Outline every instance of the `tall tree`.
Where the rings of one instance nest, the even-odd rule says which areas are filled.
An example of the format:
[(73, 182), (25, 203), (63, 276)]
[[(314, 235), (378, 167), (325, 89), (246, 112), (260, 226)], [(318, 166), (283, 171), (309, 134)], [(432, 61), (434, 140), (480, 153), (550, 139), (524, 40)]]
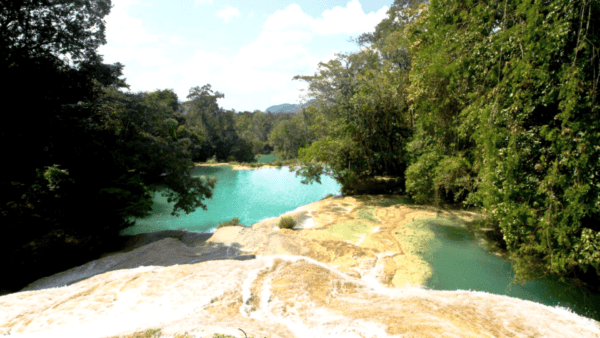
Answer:
[(240, 137), (236, 128), (236, 115), (235, 111), (226, 111), (218, 106), (217, 99), (225, 97), (223, 93), (218, 92), (213, 92), (210, 83), (201, 87), (197, 87), (191, 88), (187, 98), (191, 100), (185, 116), (187, 126), (193, 131), (202, 136), (202, 143), (196, 146), (196, 152), (193, 158), (197, 161), (205, 161), (214, 156), (218, 161), (234, 160), (251, 162), (254, 158), (251, 144), (246, 140)]
[[(413, 68), (411, 92), (422, 142), (433, 141), (435, 152), (426, 149), (418, 155), (417, 164), (425, 157), (438, 156), (432, 162), (434, 167), (443, 168), (443, 158), (467, 150), (464, 157), (477, 175), (476, 188), (469, 196), (468, 201), (481, 205), (491, 217), (491, 225), (501, 229), (503, 239), (515, 262), (516, 278), (533, 278), (549, 274), (579, 277), (598, 285), (600, 265), (600, 214), (598, 172), (600, 168), (600, 139), (598, 119), (599, 105), (597, 97), (600, 74), (600, 28), (594, 19), (600, 15), (600, 4), (596, 1), (470, 1), (436, 0), (423, 10), (422, 21), (414, 27), (412, 38)], [(429, 170), (424, 167), (414, 172), (423, 174)]]
[[(337, 59), (324, 64), (319, 63), (319, 72), (313, 76), (297, 76), (293, 78), (309, 82), (308, 96), (315, 100), (304, 113), (318, 138), (310, 147), (300, 150), (300, 158), (304, 160), (304, 165), (297, 173), (305, 177), (307, 183), (317, 179), (315, 175), (326, 173), (337, 179), (346, 188), (357, 184), (365, 177), (384, 175), (403, 179), (407, 161), (405, 146), (412, 134), (413, 122), (407, 103), (408, 78), (410, 62), (408, 58), (408, 40), (401, 35), (406, 25), (395, 25), (399, 17), (404, 17), (402, 5), (397, 1), (394, 8), (388, 11), (388, 18), (378, 25), (375, 32), (361, 35), (356, 41), (364, 48), (359, 52), (348, 55), (339, 55)], [(414, 7), (421, 1), (413, 1), (408, 4)]]
[[(5, 115), (0, 128), (0, 147), (8, 165), (0, 167), (0, 215), (4, 233), (0, 240), (0, 255), (11, 258), (2, 261), (2, 270), (13, 277), (0, 279), (0, 289), (17, 290), (36, 279), (82, 264), (97, 257), (117, 244), (119, 231), (132, 224), (131, 218), (146, 216), (151, 207), (151, 192), (154, 186), (168, 186), (176, 203), (175, 209), (188, 212), (201, 205), (202, 198), (209, 197), (214, 182), (203, 182), (189, 177), (190, 158), (186, 153), (186, 141), (171, 137), (171, 130), (178, 117), (172, 114), (172, 105), (158, 93), (159, 99), (125, 98), (116, 90), (127, 85), (121, 77), (122, 64), (105, 65), (95, 49), (105, 42), (103, 17), (110, 11), (110, 1), (33, 1), (2, 1), (0, 9), (0, 68), (4, 81), (11, 84), (0, 95), (4, 102), (19, 102), (17, 111)], [(60, 59), (60, 53), (71, 54), (77, 66), (72, 66)]]

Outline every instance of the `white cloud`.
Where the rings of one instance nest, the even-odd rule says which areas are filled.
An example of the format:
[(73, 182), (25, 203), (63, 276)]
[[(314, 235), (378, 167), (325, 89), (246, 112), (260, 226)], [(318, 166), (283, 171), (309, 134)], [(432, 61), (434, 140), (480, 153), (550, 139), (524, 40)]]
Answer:
[(378, 11), (374, 13), (365, 14), (360, 3), (356, 0), (353, 0), (348, 3), (346, 8), (337, 6), (332, 9), (323, 12), (322, 17), (314, 19), (303, 12), (298, 4), (292, 4), (282, 11), (277, 11), (268, 18), (264, 25), (265, 29), (273, 31), (280, 30), (280, 31), (301, 30), (312, 33), (322, 35), (327, 35), (343, 33), (346, 34), (355, 34), (373, 31), (376, 25), (386, 17), (388, 8), (385, 6)]
[(217, 16), (223, 19), (224, 19), (225, 22), (229, 22), (229, 21), (232, 17), (236, 17), (238, 18), (240, 17), (240, 13), (237, 8), (232, 7), (228, 5), (227, 5), (225, 9), (218, 11)]
[[(293, 4), (268, 16), (257, 39), (242, 47), (234, 57), (209, 53), (196, 55), (199, 59), (194, 64), (211, 64), (211, 73), (202, 67), (197, 70), (192, 63), (188, 68), (190, 81), (199, 78), (209, 79), (214, 88), (226, 93), (225, 102), (241, 102), (243, 96), (261, 94), (261, 92), (268, 92), (273, 103), (297, 102), (302, 93), (300, 89), (306, 89), (307, 85), (301, 81), (291, 81), (294, 76), (300, 74), (313, 74), (316, 70), (319, 62), (327, 62), (335, 57), (335, 51), (319, 55), (311, 51), (308, 47), (312, 40), (318, 36), (338, 34), (355, 34), (370, 31), (387, 15), (387, 6), (375, 13), (365, 14), (357, 0), (348, 3), (346, 8), (336, 7), (323, 13), (320, 18), (314, 18), (303, 12), (298, 4)], [(228, 108), (247, 109), (243, 107), (225, 107)], [(212, 75), (216, 68), (219, 75)]]
[[(203, 49), (201, 42), (174, 35), (153, 35), (145, 27), (145, 23), (129, 14), (129, 8), (133, 5), (140, 5), (140, 0), (120, 0), (106, 19), (108, 44), (99, 48), (99, 53), (107, 56), (105, 63), (121, 62), (125, 64), (124, 75), (134, 92), (173, 88), (181, 100), (185, 100), (190, 88), (211, 83), (213, 90), (225, 93), (225, 98), (218, 101), (226, 109), (246, 110), (263, 109), (266, 105), (297, 102), (307, 85), (304, 81), (291, 81), (295, 75), (315, 73), (319, 62), (326, 62), (336, 57), (331, 50), (319, 52), (311, 49), (313, 40), (336, 34), (355, 34), (373, 30), (376, 24), (384, 18), (387, 11), (387, 6), (375, 13), (365, 14), (357, 0), (351, 2), (345, 7), (336, 7), (323, 13), (320, 17), (314, 18), (303, 12), (299, 5), (293, 4), (268, 16), (257, 38), (234, 51), (231, 46), (223, 45), (211, 50)], [(240, 17), (240, 11), (228, 5), (224, 10), (218, 11), (218, 16), (227, 22), (234, 17)], [(196, 0), (195, 3), (212, 3), (210, 0)], [(254, 17), (253, 11), (247, 17)]]
[(250, 19), (254, 16), (254, 12), (253, 11), (248, 15), (248, 19)]
[(335, 34), (339, 33), (352, 34), (362, 33), (372, 31), (376, 25), (384, 19), (387, 13), (388, 8), (384, 7), (374, 13), (365, 14), (360, 3), (356, 0), (353, 0), (347, 4), (347, 8), (335, 7), (333, 9), (324, 11), (321, 18), (317, 18), (311, 22), (312, 31), (318, 34)]
[(129, 8), (132, 4), (136, 4), (139, 2), (125, 1), (112, 8), (110, 14), (105, 18), (106, 24), (106, 31), (107, 43), (113, 46), (117, 46), (121, 45), (126, 46), (130, 46), (133, 44), (152, 43), (157, 41), (159, 37), (150, 35), (144, 27), (143, 28), (142, 20), (131, 16), (128, 14)]

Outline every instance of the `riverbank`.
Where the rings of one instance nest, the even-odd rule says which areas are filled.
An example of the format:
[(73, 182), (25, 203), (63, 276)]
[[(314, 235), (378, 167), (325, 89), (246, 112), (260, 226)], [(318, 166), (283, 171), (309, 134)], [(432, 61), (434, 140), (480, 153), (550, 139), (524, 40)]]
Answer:
[[(227, 245), (240, 244), (240, 250), (251, 254), (260, 255), (285, 254), (306, 256), (333, 267), (351, 276), (361, 278), (366, 277), (390, 287), (424, 287), (425, 282), (431, 275), (431, 269), (419, 254), (420, 246), (433, 234), (410, 225), (414, 220), (437, 218), (449, 218), (461, 223), (471, 223), (479, 217), (476, 213), (462, 211), (443, 211), (429, 207), (408, 207), (404, 197), (379, 195), (380, 196), (335, 196), (303, 206), (279, 216), (256, 223), (251, 228), (231, 227), (220, 229), (209, 240)], [(294, 230), (278, 229), (278, 218), (289, 215), (299, 223)], [(284, 244), (271, 245), (264, 243), (274, 232), (286, 238)]]
[[(21, 292), (0, 297), (0, 307), (7, 310), (0, 317), (0, 334), (46, 336), (107, 338), (140, 337), (143, 330), (158, 330), (165, 337), (211, 337), (217, 333), (238, 336), (240, 327), (251, 337), (358, 337), (435, 336), (441, 332), (453, 336), (600, 337), (600, 323), (559, 308), (510, 297), (472, 291), (432, 291), (422, 286), (432, 271), (421, 255), (431, 233), (418, 226), (419, 220), (450, 220), (458, 226), (466, 226), (479, 218), (477, 213), (411, 205), (401, 196), (381, 195), (377, 196), (333, 196), (298, 208), (273, 218), (263, 220), (248, 227), (233, 226), (220, 228), (212, 235), (197, 235), (181, 230), (137, 235), (122, 252), (109, 253), (101, 259), (32, 284)], [(291, 216), (298, 222), (294, 230), (278, 228), (280, 216)]]
[(249, 163), (243, 162), (221, 162), (217, 163), (207, 162), (197, 162), (193, 164), (196, 166), (204, 166), (208, 167), (219, 166), (231, 166), (233, 170), (250, 170), (264, 168), (279, 168), (285, 166), (289, 166), (296, 167), (301, 163), (296, 158), (291, 160), (283, 160), (285, 161), (276, 160), (271, 163), (253, 162)]
[(200, 167), (204, 166), (202, 167), (226, 166), (231, 166), (233, 171), (234, 170), (249, 170), (265, 168), (278, 168), (279, 166), (272, 165), (268, 164), (260, 164), (256, 166), (252, 166), (235, 164), (231, 164), (226, 162), (221, 162), (223, 163), (196, 163), (193, 165)]

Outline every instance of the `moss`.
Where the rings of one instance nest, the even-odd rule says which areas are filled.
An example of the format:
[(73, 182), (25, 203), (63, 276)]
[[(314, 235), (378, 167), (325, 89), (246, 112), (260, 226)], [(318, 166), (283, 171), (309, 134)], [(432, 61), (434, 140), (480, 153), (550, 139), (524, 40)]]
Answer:
[(336, 223), (325, 230), (340, 237), (345, 240), (352, 242), (356, 242), (360, 239), (360, 235), (365, 235), (369, 233), (371, 228), (367, 223), (360, 221), (348, 221)]
[(374, 215), (375, 208), (373, 207), (361, 207), (356, 214), (357, 217), (364, 220), (372, 222), (379, 223), (379, 221)]

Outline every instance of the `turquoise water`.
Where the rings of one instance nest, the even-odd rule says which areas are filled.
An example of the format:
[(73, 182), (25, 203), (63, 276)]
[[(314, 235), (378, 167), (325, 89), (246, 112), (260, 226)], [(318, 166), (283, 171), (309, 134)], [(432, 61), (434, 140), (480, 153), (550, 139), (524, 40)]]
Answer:
[(320, 200), (328, 194), (340, 194), (341, 186), (334, 180), (327, 176), (322, 177), (322, 184), (302, 185), (300, 177), (295, 177), (295, 172), (289, 172), (288, 167), (276, 168), (267, 168), (243, 171), (235, 171), (229, 166), (217, 166), (213, 167), (197, 167), (193, 169), (193, 176), (199, 176), (203, 175), (218, 178), (212, 198), (203, 200), (207, 207), (206, 211), (200, 208), (188, 215), (181, 213), (180, 217), (171, 216), (172, 203), (167, 202), (167, 198), (157, 193), (153, 196), (154, 202), (152, 214), (148, 217), (143, 219), (137, 219), (135, 225), (122, 231), (120, 235), (132, 235), (165, 230), (212, 231), (221, 222), (228, 221), (235, 217), (239, 217), (241, 223), (250, 225), (267, 218), (275, 217), (304, 205)]
[(273, 154), (270, 154), (266, 155), (259, 155), (256, 157), (256, 161), (260, 163), (271, 163), (277, 159), (278, 157), (278, 156)]
[(594, 294), (584, 287), (576, 287), (560, 282), (555, 278), (544, 278), (537, 280), (529, 281), (524, 285), (516, 285), (512, 283), (514, 272), (511, 264), (508, 260), (489, 253), (483, 246), (475, 234), (468, 229), (457, 226), (448, 220), (428, 220), (421, 223), (435, 233), (435, 239), (425, 247), (429, 248), (424, 254), (423, 258), (431, 264), (433, 271), (433, 275), (427, 282), (426, 287), (437, 290), (475, 290), (532, 301), (551, 306), (559, 305), (586, 317), (600, 320), (600, 295)]
[[(204, 200), (208, 210), (199, 209), (188, 215), (183, 214), (179, 217), (170, 216), (172, 204), (159, 194), (155, 195), (152, 215), (144, 219), (138, 219), (135, 226), (124, 230), (121, 234), (130, 235), (164, 230), (213, 231), (219, 222), (227, 221), (234, 217), (239, 217), (242, 224), (250, 225), (267, 218), (275, 217), (304, 205), (320, 200), (328, 194), (339, 194), (341, 186), (327, 176), (322, 177), (322, 184), (302, 185), (297, 177), (285, 167), (281, 169), (271, 168), (243, 171), (233, 171), (230, 166), (196, 167), (193, 174), (217, 177), (213, 198)], [(574, 287), (560, 282), (554, 278), (545, 278), (528, 282), (524, 285), (513, 285), (514, 270), (508, 260), (489, 253), (481, 243), (480, 239), (471, 231), (448, 220), (439, 219), (414, 222), (417, 227), (422, 227), (433, 232), (435, 238), (423, 246), (422, 256), (432, 267), (432, 277), (426, 282), (427, 287), (436, 290), (476, 290), (528, 300), (551, 306), (559, 306), (567, 308), (583, 316), (600, 320), (600, 296), (582, 287)]]

